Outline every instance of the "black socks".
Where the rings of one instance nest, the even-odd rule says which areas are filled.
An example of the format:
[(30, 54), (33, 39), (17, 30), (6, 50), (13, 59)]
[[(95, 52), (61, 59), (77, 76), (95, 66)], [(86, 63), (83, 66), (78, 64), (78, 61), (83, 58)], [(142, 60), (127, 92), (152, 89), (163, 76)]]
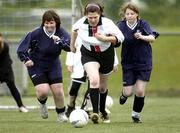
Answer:
[(56, 106), (56, 110), (57, 114), (65, 112), (65, 107), (61, 108), (57, 108)]
[(133, 111), (140, 113), (142, 110), (144, 105), (144, 101), (145, 97), (137, 97), (136, 94), (134, 98)]
[(106, 99), (108, 92), (108, 91), (107, 89), (105, 93), (100, 93), (100, 111), (101, 113), (105, 113), (105, 111)]
[(93, 109), (93, 113), (99, 113), (99, 88), (90, 88), (90, 95)]
[(43, 100), (39, 100), (38, 98), (38, 100), (41, 104), (45, 104), (47, 100), (47, 98)]

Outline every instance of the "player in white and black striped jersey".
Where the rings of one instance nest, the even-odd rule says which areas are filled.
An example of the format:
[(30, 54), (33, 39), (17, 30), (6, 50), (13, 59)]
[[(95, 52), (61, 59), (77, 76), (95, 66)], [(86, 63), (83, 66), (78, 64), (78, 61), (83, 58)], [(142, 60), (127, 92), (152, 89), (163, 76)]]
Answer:
[(124, 39), (124, 37), (122, 33), (115, 24), (111, 20), (107, 18), (102, 15), (103, 11), (102, 7), (98, 4), (94, 3), (90, 3), (85, 6), (85, 16), (80, 19), (74, 24), (72, 29), (71, 46), (71, 51), (74, 52), (76, 51), (75, 42), (77, 36), (81, 38), (82, 42), (81, 51), (82, 56), (81, 59), (83, 66), (89, 78), (90, 84), (90, 95), (93, 108), (93, 113), (91, 117), (91, 119), (94, 123), (98, 123), (99, 121), (99, 112), (102, 112), (101, 113), (104, 118), (109, 120), (109, 119), (105, 110), (105, 105), (106, 97), (108, 93), (107, 86), (108, 78), (113, 69), (114, 59), (114, 45), (118, 43), (122, 43)]
[[(78, 97), (78, 92), (82, 84), (86, 82), (87, 77), (82, 64), (81, 61), (81, 53), (80, 49), (82, 45), (82, 40), (78, 37), (76, 40), (76, 51), (75, 53), (69, 52), (67, 54), (66, 61), (66, 65), (68, 70), (71, 74), (71, 82), (69, 90), (69, 101), (67, 106), (68, 106), (66, 113), (66, 116), (69, 117), (70, 113), (75, 109), (76, 101), (77, 95)], [(88, 79), (88, 84), (86, 92), (85, 92), (83, 101), (81, 107), (81, 109), (85, 109), (83, 110), (88, 111), (86, 108), (88, 103), (87, 103), (89, 99), (90, 101), (89, 92), (89, 81)], [(115, 52), (115, 56), (114, 67), (113, 71), (115, 72), (117, 71), (119, 62), (117, 57), (116, 50)]]

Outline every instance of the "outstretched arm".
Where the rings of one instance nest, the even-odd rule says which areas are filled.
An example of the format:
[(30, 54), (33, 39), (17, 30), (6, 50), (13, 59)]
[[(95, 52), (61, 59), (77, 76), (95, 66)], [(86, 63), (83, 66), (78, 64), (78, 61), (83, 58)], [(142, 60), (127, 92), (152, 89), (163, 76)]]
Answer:
[(76, 31), (73, 31), (71, 35), (71, 41), (70, 46), (71, 52), (75, 53), (76, 51), (75, 43), (77, 36), (78, 35)]

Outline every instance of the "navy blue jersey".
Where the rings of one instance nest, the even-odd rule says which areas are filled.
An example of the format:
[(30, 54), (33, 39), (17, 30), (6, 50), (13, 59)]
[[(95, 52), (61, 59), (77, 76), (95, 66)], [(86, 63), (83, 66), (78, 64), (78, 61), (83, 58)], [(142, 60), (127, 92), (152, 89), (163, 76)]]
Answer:
[(30, 67), (28, 67), (28, 71), (30, 75), (34, 74), (35, 73), (39, 73), (49, 71), (53, 69), (61, 69), (61, 65), (60, 63), (59, 56), (61, 52), (62, 49), (66, 51), (70, 51), (70, 46), (69, 48), (70, 42), (70, 37), (69, 35), (63, 28), (57, 29), (54, 35), (59, 36), (61, 40), (60, 41), (58, 44), (54, 43), (54, 40), (45, 34), (43, 27), (39, 27), (31, 32), (29, 32), (21, 42), (17, 50), (18, 58), (19, 56), (20, 60), (25, 62), (26, 61), (30, 59), (34, 62), (34, 66)]
[(122, 68), (125, 69), (129, 69), (146, 70), (151, 70), (152, 68), (152, 49), (150, 43), (142, 40), (138, 39), (135, 38), (134, 35), (136, 32), (141, 32), (143, 36), (144, 35), (152, 35), (156, 38), (159, 34), (151, 28), (149, 24), (145, 21), (141, 19), (139, 20), (138, 21), (137, 25), (134, 29), (130, 29), (127, 25), (125, 20), (121, 21), (119, 21), (117, 25), (124, 35), (125, 39), (123, 43), (122, 44), (122, 50), (121, 55), (122, 61), (121, 59)]

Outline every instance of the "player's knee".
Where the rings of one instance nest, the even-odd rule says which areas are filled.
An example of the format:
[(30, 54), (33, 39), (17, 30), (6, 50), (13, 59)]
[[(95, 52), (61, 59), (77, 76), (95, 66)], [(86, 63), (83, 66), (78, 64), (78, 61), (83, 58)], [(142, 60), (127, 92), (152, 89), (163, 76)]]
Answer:
[(143, 89), (138, 89), (140, 90), (136, 90), (136, 96), (140, 97), (144, 97), (145, 93)]
[(127, 97), (128, 97), (132, 96), (133, 92), (132, 93), (132, 89), (124, 89), (123, 91), (123, 95)]
[(90, 86), (93, 87), (98, 88), (99, 86), (99, 79), (95, 77), (91, 79), (90, 80)]

